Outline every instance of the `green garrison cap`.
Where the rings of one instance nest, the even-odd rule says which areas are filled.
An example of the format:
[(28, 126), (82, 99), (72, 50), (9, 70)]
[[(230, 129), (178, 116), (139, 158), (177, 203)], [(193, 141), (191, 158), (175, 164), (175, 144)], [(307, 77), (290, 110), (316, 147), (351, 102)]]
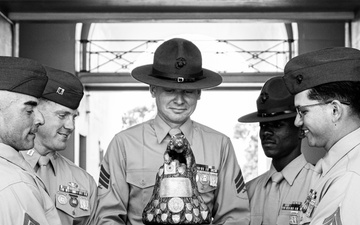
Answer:
[(334, 48), (328, 48), (303, 54), (293, 58), (286, 64), (283, 78), (288, 89), (293, 94), (295, 94), (322, 84), (341, 81), (360, 81), (360, 52), (358, 49), (343, 47), (336, 47)]
[(45, 66), (47, 76), (49, 78), (46, 86), (42, 96), (44, 98), (72, 109), (77, 109), (83, 96), (83, 86), (80, 80), (74, 75), (68, 72)]
[(46, 75), (46, 72), (43, 66), (34, 60), (22, 58), (14, 57), (0, 56), (0, 90), (5, 90), (9, 91), (28, 95), (39, 98), (42, 94), (48, 79)]
[(257, 111), (243, 116), (238, 119), (239, 122), (266, 122), (280, 120), (295, 117), (296, 115), (296, 110), (294, 104), (294, 96), (289, 93), (287, 89), (281, 76), (276, 76), (278, 77), (273, 77), (266, 81), (264, 85), (256, 102), (257, 106)]

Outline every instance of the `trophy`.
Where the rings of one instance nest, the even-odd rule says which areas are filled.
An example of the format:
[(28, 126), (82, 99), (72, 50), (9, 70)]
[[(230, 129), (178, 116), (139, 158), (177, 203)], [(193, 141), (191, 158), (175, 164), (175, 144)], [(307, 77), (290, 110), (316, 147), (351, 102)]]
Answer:
[(152, 196), (143, 211), (142, 218), (144, 224), (199, 224), (210, 223), (210, 216), (209, 209), (198, 192), (196, 180), (197, 169), (194, 155), (187, 140), (183, 134), (180, 133), (172, 136), (164, 154), (164, 164), (160, 167), (156, 177), (156, 181)]

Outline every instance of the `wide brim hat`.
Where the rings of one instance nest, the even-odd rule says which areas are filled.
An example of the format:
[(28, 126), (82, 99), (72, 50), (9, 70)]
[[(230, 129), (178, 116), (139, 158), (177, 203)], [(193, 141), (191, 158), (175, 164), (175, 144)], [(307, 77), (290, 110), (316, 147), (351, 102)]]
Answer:
[(137, 67), (131, 71), (132, 77), (141, 82), (151, 85), (176, 89), (208, 89), (217, 86), (222, 83), (222, 77), (217, 73), (202, 67), (202, 58), (201, 53), (195, 44), (187, 40), (179, 38), (176, 38), (166, 41), (157, 48), (154, 54), (153, 64), (150, 64)]
[(257, 111), (243, 116), (238, 119), (239, 122), (267, 122), (280, 120), (295, 117), (296, 115), (296, 110), (294, 104), (294, 96), (290, 94), (286, 87), (284, 82), (281, 76), (273, 77), (266, 81), (264, 85), (261, 90), (260, 94), (256, 102), (257, 106)]

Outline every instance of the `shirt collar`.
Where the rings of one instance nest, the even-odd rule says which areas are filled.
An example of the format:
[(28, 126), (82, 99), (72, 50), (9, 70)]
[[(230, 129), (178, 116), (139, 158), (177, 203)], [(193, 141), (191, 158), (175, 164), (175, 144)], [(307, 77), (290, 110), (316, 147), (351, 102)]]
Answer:
[(321, 162), (322, 176), (324, 176), (333, 166), (358, 145), (360, 144), (359, 135), (360, 137), (360, 128), (359, 128), (345, 136), (332, 146), (323, 158)]
[[(154, 127), (158, 143), (161, 143), (165, 138), (169, 132), (171, 128), (170, 126), (157, 115), (154, 120)], [(189, 141), (190, 145), (192, 144), (192, 137), (193, 131), (192, 122), (189, 118), (185, 123), (181, 125), (179, 129), (180, 129), (185, 136), (188, 141)]]
[(23, 151), (22, 154), (23, 156), (30, 165), (33, 170), (35, 171), (36, 166), (38, 161), (40, 157), (40, 154), (35, 151), (34, 149), (29, 149), (31, 150)]
[(271, 163), (271, 167), (270, 167), (269, 171), (267, 171), (265, 178), (264, 187), (266, 187), (269, 181), (270, 183), (271, 181), (271, 177), (274, 173), (278, 172), (277, 171), (273, 165)]
[[(280, 171), (283, 175), (285, 180), (291, 185), (293, 184), (295, 179), (302, 169), (307, 163), (307, 162), (304, 156), (302, 154), (296, 158), (289, 163), (282, 171)], [(270, 181), (271, 177), (274, 173), (278, 172), (273, 165), (272, 163), (270, 169), (267, 173), (264, 187), (265, 186), (266, 186), (269, 181)]]
[(181, 125), (180, 129), (185, 136), (188, 141), (189, 141), (190, 145), (192, 145), (193, 129), (192, 122), (189, 118), (183, 125)]
[(289, 163), (282, 171), (283, 175), (285, 179), (288, 183), (289, 185), (293, 185), (294, 181), (298, 175), (301, 171), (303, 167), (307, 164), (307, 162), (304, 156), (302, 154), (300, 155)]
[[(37, 163), (41, 155), (34, 149), (29, 149), (31, 150), (24, 151), (23, 155), (26, 160), (30, 165), (35, 172), (37, 168)], [(55, 165), (57, 157), (58, 157), (57, 152), (51, 152), (47, 154), (49, 155), (50, 161), (52, 166), (50, 167), (53, 168), (54, 173), (56, 176), (56, 167)]]
[(167, 124), (157, 115), (154, 120), (154, 127), (156, 135), (158, 142), (159, 143), (160, 143), (164, 140), (168, 133), (170, 129), (170, 126)]
[(0, 156), (1, 157), (14, 164), (18, 166), (27, 171), (29, 171), (33, 172), (32, 168), (29, 165), (25, 160), (23, 156), (20, 154), (21, 153), (10, 146), (2, 143), (0, 143), (0, 149), (1, 147)]

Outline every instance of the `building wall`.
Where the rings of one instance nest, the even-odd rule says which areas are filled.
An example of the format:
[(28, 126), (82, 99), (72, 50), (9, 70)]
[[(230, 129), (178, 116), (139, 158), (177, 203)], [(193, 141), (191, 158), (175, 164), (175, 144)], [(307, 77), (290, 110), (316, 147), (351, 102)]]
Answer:
[(298, 23), (299, 44), (298, 49), (300, 55), (307, 52), (329, 47), (341, 46), (345, 46), (345, 23), (341, 22), (317, 22), (319, 23), (311, 22), (305, 23)]
[(13, 51), (12, 45), (13, 39), (13, 35), (12, 31), (13, 27), (11, 23), (6, 19), (0, 15), (0, 56), (12, 56), (13, 54), (12, 49)]
[[(75, 30), (76, 24), (68, 23), (21, 23), (19, 26), (19, 57), (31, 58), (45, 65), (64, 70), (75, 74)], [(67, 149), (61, 153), (66, 157), (73, 161), (75, 161), (74, 147), (78, 137), (75, 132), (69, 141)]]
[(360, 49), (360, 18), (358, 18), (352, 22), (351, 25), (351, 47), (357, 48)]

